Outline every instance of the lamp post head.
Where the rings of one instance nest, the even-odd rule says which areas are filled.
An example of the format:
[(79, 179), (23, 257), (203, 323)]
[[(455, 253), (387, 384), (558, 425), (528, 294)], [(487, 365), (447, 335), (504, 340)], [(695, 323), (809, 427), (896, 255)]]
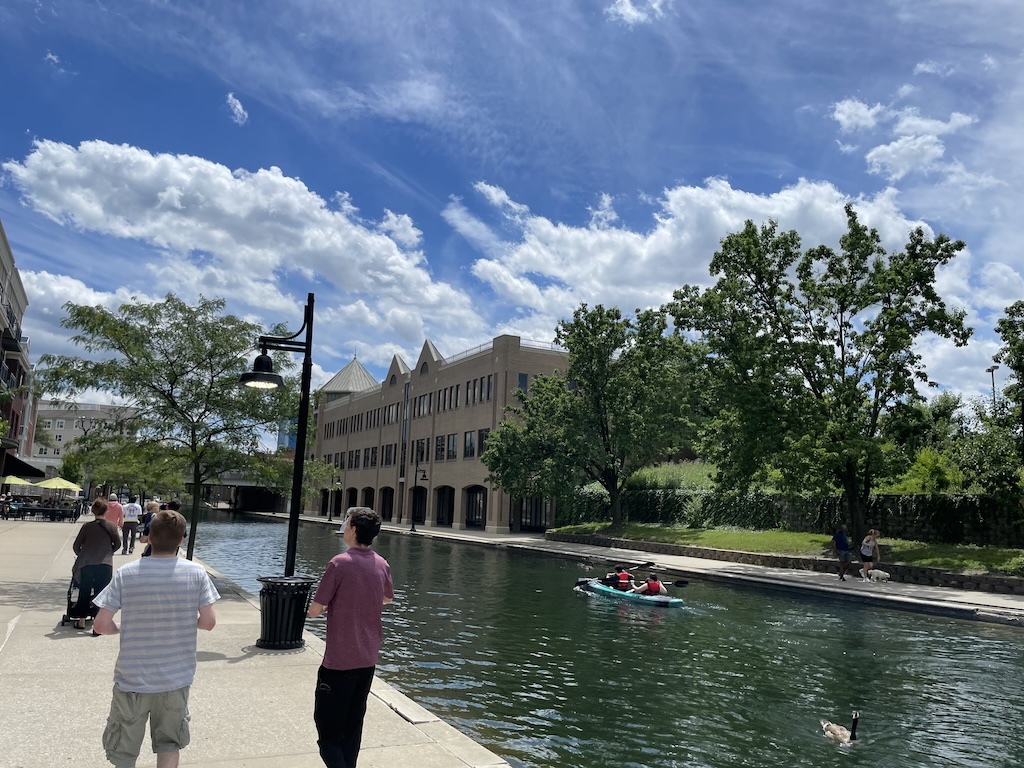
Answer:
[(272, 360), (265, 350), (254, 360), (252, 371), (242, 374), (239, 378), (239, 383), (245, 386), (260, 389), (271, 389), (283, 387), (283, 378), (274, 372)]

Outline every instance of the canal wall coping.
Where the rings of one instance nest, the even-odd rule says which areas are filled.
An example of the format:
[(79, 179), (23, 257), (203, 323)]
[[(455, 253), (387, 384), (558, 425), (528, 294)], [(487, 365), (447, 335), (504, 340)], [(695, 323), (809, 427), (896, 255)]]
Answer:
[[(778, 555), (728, 550), (582, 534), (547, 532), (544, 537), (550, 541), (644, 551), (659, 554), (692, 557), (759, 566), (830, 573), (836, 572), (836, 558)], [(960, 574), (927, 567), (905, 565), (883, 561), (885, 571), (889, 573), (892, 581), (929, 586), (947, 587), (973, 591), (1020, 595), (1024, 595), (1024, 578), (987, 574)]]

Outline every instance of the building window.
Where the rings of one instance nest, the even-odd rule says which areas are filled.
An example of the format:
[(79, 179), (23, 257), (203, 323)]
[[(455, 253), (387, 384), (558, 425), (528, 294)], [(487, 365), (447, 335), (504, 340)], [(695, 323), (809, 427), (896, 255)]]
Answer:
[(368, 447), (364, 449), (363, 456), (363, 466), (367, 468), (371, 466), (370, 463), (370, 448)]
[(383, 459), (382, 463), (385, 467), (393, 465), (393, 444), (388, 444), (384, 446)]
[(44, 446), (40, 446), (37, 450), (37, 455), (48, 455), (48, 448)]
[(476, 433), (473, 431), (464, 432), (464, 453), (463, 458), (466, 459), (475, 457), (476, 453)]
[(53, 424), (52, 420), (46, 419), (48, 420), (44, 420), (44, 428), (47, 429), (52, 429), (53, 425)]
[(525, 393), (527, 392), (528, 388), (528, 373), (518, 373), (518, 388)]
[(53, 453), (54, 456), (59, 456), (60, 454), (60, 448), (55, 447)]
[(486, 449), (486, 442), (490, 429), (480, 429), (478, 432), (478, 446), (479, 454), (482, 455)]
[(377, 467), (378, 455), (378, 447), (375, 446), (370, 449), (370, 467)]
[(451, 461), (457, 459), (457, 433), (447, 435), (447, 460)]
[(445, 436), (441, 435), (436, 437), (435, 442), (435, 462), (443, 462), (445, 459)]
[(56, 429), (64, 429), (65, 427), (65, 421), (63, 420), (57, 420), (56, 423)]
[(393, 374), (390, 378), (389, 383), (390, 386), (394, 386), (396, 383), (396, 375)]
[(56, 442), (62, 442), (62, 433), (59, 433), (55, 435)]
[(421, 366), (420, 369), (420, 374), (422, 375), (427, 373), (428, 371), (428, 365), (426, 361), (424, 361)]

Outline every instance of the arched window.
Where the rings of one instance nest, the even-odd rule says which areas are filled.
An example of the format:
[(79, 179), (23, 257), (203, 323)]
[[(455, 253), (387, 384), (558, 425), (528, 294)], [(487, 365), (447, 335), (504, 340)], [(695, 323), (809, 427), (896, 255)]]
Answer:
[(421, 365), (420, 370), (420, 374), (422, 375), (427, 373), (428, 371), (428, 364), (425, 360)]
[(393, 387), (396, 383), (397, 379), (396, 380), (396, 375), (393, 374), (390, 378), (389, 385)]

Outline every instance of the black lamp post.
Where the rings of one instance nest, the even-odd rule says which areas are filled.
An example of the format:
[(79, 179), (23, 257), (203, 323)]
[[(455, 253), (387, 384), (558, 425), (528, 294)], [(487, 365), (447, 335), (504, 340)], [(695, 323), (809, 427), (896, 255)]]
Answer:
[(996, 393), (994, 377), (994, 372), (1001, 366), (994, 364), (986, 369), (986, 372), (990, 373), (991, 377), (993, 412), (993, 416), (995, 415), (996, 407)]
[[(294, 576), (298, 528), (302, 505), (302, 487), (310, 396), (314, 293), (309, 293), (304, 312), (304, 323), (297, 333), (287, 336), (259, 336), (258, 343), (262, 353), (254, 360), (253, 371), (240, 375), (240, 384), (263, 389), (277, 388), (283, 385), (282, 377), (274, 372), (272, 359), (266, 354), (269, 349), (304, 353), (303, 357), (291, 500), (286, 549), (285, 577), (260, 577), (261, 637), (257, 640), (256, 647), (283, 650), (300, 648), (305, 644), (302, 635), (310, 590), (316, 579), (306, 576)], [(304, 340), (297, 339), (304, 331)]]
[[(266, 354), (268, 350), (290, 351), (303, 353), (299, 407), (294, 461), (290, 512), (286, 551), (285, 576), (290, 578), (294, 573), (297, 544), (298, 524), (302, 506), (302, 488), (310, 395), (314, 294), (309, 292), (305, 308), (303, 326), (294, 334), (285, 337), (259, 336), (258, 343), (262, 353), (254, 360), (253, 371), (240, 375), (240, 383), (246, 386), (264, 389), (271, 389), (283, 386), (282, 377), (274, 372), (272, 359)], [(305, 340), (296, 339), (304, 330)]]
[(414, 480), (412, 494), (410, 520), (411, 519), (410, 532), (417, 532), (415, 517), (416, 516), (418, 481), (427, 481), (426, 471), (420, 469), (421, 452), (418, 443), (415, 455)]

